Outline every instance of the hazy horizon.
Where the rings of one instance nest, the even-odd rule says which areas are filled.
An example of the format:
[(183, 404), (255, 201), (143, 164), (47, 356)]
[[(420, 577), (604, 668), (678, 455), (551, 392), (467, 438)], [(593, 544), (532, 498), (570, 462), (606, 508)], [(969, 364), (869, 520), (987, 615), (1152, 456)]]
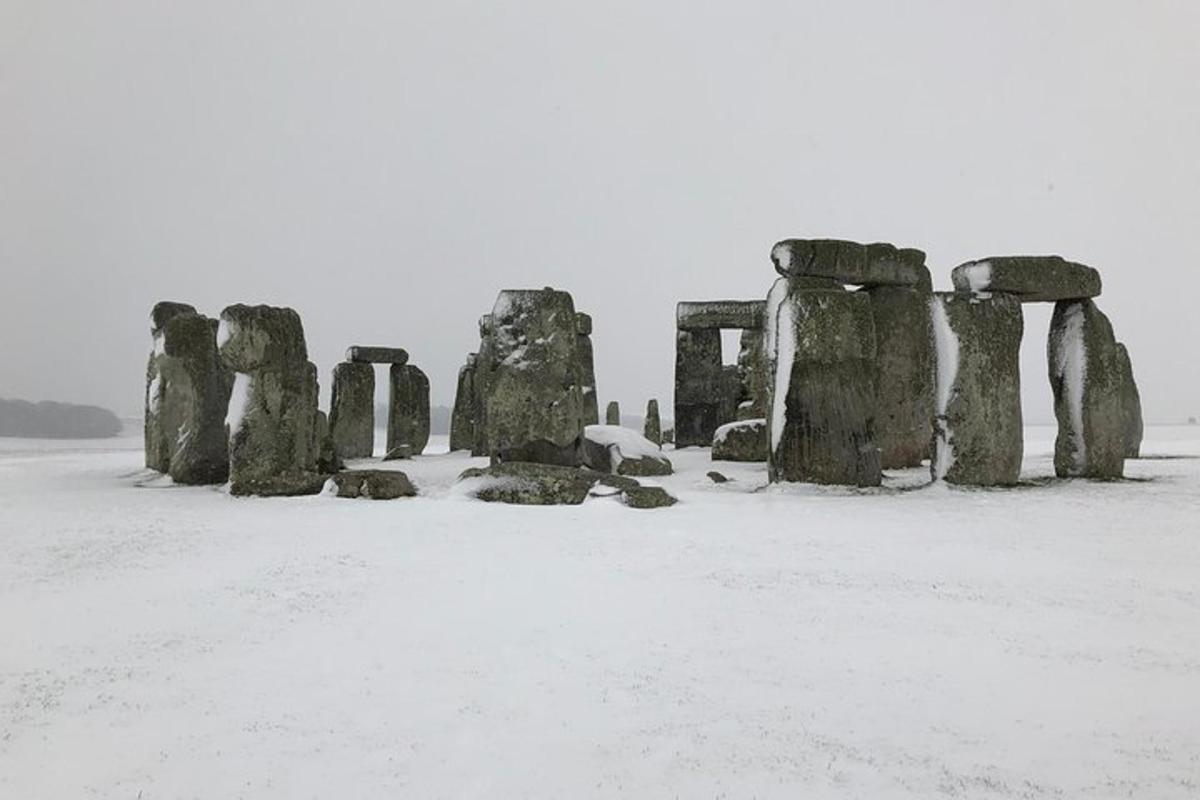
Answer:
[[(538, 2), (507, 9), (471, 3), (207, 3), (173, 7), (143, 0), (112, 4), (7, 0), (0, 9), (0, 258), (6, 301), (0, 319), (0, 397), (99, 404), (126, 416), (142, 408), (150, 307), (161, 298), (189, 302), (210, 316), (236, 302), (286, 304), (300, 311), (326, 403), (330, 371), (349, 344), (401, 345), (430, 376), (434, 404), (451, 405), (458, 367), (478, 345), (477, 321), (503, 288), (563, 287), (593, 318), (599, 397), (637, 415), (652, 396), (671, 414), (676, 301), (763, 298), (775, 276), (767, 255), (774, 241), (793, 236), (891, 242), (926, 250), (935, 288), (948, 289), (950, 268), (978, 256), (1052, 252), (1098, 267), (1106, 287), (1098, 302), (1129, 349), (1148, 422), (1180, 422), (1200, 414), (1200, 371), (1194, 366), (1200, 197), (1200, 110), (1193, 77), (1200, 73), (1200, 5), (1163, 2), (909, 3), (607, 4), (602, 8)], [(1028, 421), (1053, 419), (1044, 353), (1050, 305), (1026, 305), (1022, 380)]]

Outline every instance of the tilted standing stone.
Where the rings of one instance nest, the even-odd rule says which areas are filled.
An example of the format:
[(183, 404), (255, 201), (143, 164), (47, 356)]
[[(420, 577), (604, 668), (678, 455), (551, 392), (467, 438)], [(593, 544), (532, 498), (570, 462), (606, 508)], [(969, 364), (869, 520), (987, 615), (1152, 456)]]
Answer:
[(606, 407), (605, 424), (619, 426), (621, 423), (620, 407), (618, 401), (610, 401)]
[(928, 290), (888, 286), (865, 290), (870, 296), (876, 343), (876, 394), (877, 400), (876, 435), (881, 451), (881, 464), (884, 469), (916, 467), (928, 456), (931, 439), (934, 398), (934, 364), (933, 339), (929, 308), (931, 294)]
[(470, 354), (458, 374), (455, 398), (451, 419), (449, 448), (453, 451), (473, 449), (475, 438), (474, 408), (475, 402), (474, 376), (476, 370), (477, 354)]
[(659, 406), (657, 399), (650, 399), (647, 404), (647, 408), (644, 423), (644, 429), (643, 434), (646, 439), (661, 447), (662, 443), (662, 433)]
[(771, 481), (800, 481), (876, 487), (881, 482), (879, 450), (874, 438), (875, 392), (875, 336), (868, 295), (834, 290), (794, 288), (786, 277), (778, 279), (767, 299), (766, 345), (768, 354), (770, 395), (767, 420), (768, 472)]
[(218, 340), (222, 362), (236, 373), (227, 416), (230, 454), (230, 489), (233, 494), (279, 495), (316, 493), (322, 488), (322, 476), (315, 471), (318, 453), (317, 420), (318, 379), (316, 366), (308, 361), (303, 328), (299, 315), (291, 308), (237, 305), (222, 310)]
[(720, 423), (721, 393), (723, 376), (720, 328), (677, 330), (675, 377), (675, 443), (677, 448), (692, 446), (707, 447), (711, 445), (714, 432)]
[(232, 374), (222, 366), (216, 347), (216, 321), (186, 309), (180, 304), (169, 304), (175, 307), (168, 312), (158, 306), (153, 316), (160, 326), (155, 334), (155, 353), (152, 357), (153, 378), (147, 392), (147, 431), (153, 431), (154, 440), (147, 438), (148, 464), (152, 446), (155, 465), (179, 484), (215, 484), (224, 482), (229, 474), (228, 445), (225, 433), (225, 419), (232, 382)]
[(430, 387), (428, 377), (418, 368), (411, 364), (393, 364), (390, 369), (390, 400), (387, 439), (387, 451), (392, 451), (403, 445), (409, 446), (413, 455), (420, 455), (428, 444), (431, 428)]
[(598, 397), (597, 393), (593, 346), (591, 338), (593, 323), (591, 316), (582, 312), (577, 312), (576, 317), (580, 374), (579, 379), (583, 396), (584, 420), (586, 425), (598, 424), (599, 420)]
[(374, 420), (375, 370), (371, 363), (362, 363), (346, 361), (335, 366), (333, 372), (329, 427), (335, 448), (340, 457), (351, 459), (372, 457), (374, 449)]
[(571, 294), (547, 288), (543, 290), (502, 290), (491, 315), (494, 368), (485, 387), (488, 452), (495, 462), (525, 461), (570, 466), (581, 464), (584, 432), (584, 402), (580, 379), (577, 320)]
[(1126, 444), (1125, 403), (1126, 380), (1120, 352), (1109, 321), (1090, 299), (1057, 302), (1052, 316), (1047, 352), (1050, 378), (1058, 424), (1054, 460), (1056, 474), (1060, 477), (1122, 478)]
[(1123, 411), (1125, 438), (1125, 459), (1139, 459), (1144, 429), (1140, 396), (1133, 374), (1131, 362), (1125, 344), (1117, 343), (1118, 355), (1122, 375), (1123, 397)]
[(1010, 294), (996, 293), (986, 297), (968, 294), (936, 292), (930, 305), (935, 343), (936, 379), (931, 471), (934, 479), (951, 483), (987, 486), (1015, 484), (1019, 478), (1023, 452), (1023, 434), (1020, 389), (1019, 353), (1024, 324), (1019, 300)]

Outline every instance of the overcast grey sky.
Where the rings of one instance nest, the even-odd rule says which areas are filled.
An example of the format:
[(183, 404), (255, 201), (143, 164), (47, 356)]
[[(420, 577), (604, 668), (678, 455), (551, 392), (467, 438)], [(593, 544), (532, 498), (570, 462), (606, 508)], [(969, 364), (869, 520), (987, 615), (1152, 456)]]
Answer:
[[(1130, 350), (1149, 421), (1200, 415), (1200, 373), (1196, 360), (1200, 287), (1200, 2), (690, 2), (522, 3), (94, 0), (0, 0), (0, 396), (94, 402), (127, 414), (141, 409), (150, 306), (160, 298), (186, 301), (213, 315), (234, 301), (285, 304), (300, 310), (326, 395), (329, 371), (349, 343), (403, 345), (432, 378), (434, 402), (450, 403), (458, 365), (477, 344), (476, 321), (502, 288), (560, 286), (594, 317), (599, 394), (637, 412), (649, 395), (671, 400), (676, 300), (764, 297), (774, 277), (767, 253), (776, 240), (790, 236), (882, 240), (926, 250), (937, 288), (949, 288), (949, 269), (965, 260), (994, 254), (1052, 252), (1099, 267), (1106, 287), (1099, 303)], [(1051, 419), (1044, 350), (1050, 308), (1027, 306), (1023, 368), (1027, 419)]]

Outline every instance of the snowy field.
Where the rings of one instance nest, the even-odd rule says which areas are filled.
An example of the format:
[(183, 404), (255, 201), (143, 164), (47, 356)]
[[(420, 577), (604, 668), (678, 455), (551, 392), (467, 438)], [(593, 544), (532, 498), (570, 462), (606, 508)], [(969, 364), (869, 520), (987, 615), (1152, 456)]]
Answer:
[(713, 485), (706, 450), (671, 453), (678, 474), (660, 481), (682, 501), (671, 509), (636, 511), (603, 497), (567, 509), (489, 506), (453, 493), (453, 477), (479, 460), (438, 454), (400, 463), (424, 494), (413, 500), (236, 499), (210, 488), (162, 487), (141, 470), (140, 438), (89, 442), (0, 441), (0, 798), (729, 797), (1187, 798), (1200, 792), (1200, 427), (1148, 427), (1143, 460), (1127, 463), (1128, 481), (1107, 484), (1052, 481), (1052, 427), (1029, 428), (1024, 487), (1007, 491), (922, 488), (924, 471), (892, 473), (881, 491), (765, 486), (763, 466), (714, 465), (734, 480)]

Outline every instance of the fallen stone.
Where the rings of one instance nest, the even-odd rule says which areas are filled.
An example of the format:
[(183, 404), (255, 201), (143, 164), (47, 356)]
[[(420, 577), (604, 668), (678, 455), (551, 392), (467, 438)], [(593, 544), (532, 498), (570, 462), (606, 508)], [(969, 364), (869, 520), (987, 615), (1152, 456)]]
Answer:
[(632, 430), (614, 425), (586, 426), (584, 437), (584, 464), (591, 469), (601, 473), (610, 473), (634, 477), (672, 475), (672, 463), (654, 443)]
[(404, 444), (387, 451), (381, 460), (386, 461), (411, 459), (413, 456), (413, 449), (410, 445)]
[(882, 469), (894, 469), (919, 466), (929, 456), (934, 402), (934, 362), (933, 339), (929, 308), (931, 293), (927, 290), (898, 287), (877, 287), (869, 290), (876, 342), (876, 439), (880, 448)]
[(721, 484), (731, 481), (728, 477), (717, 471), (710, 471), (705, 474), (711, 481), (717, 484)]
[(391, 470), (351, 470), (338, 473), (331, 478), (336, 487), (336, 496), (342, 498), (360, 498), (378, 500), (387, 500), (417, 496), (418, 492), (405, 473)]
[(473, 485), (467, 488), (470, 495), (484, 501), (521, 505), (577, 505), (582, 503), (599, 477), (597, 473), (575, 467), (522, 462), (507, 462), (484, 468), (470, 468), (461, 474), (460, 481), (470, 481)]
[[(923, 252), (915, 249), (899, 249), (888, 243), (862, 244), (850, 241), (825, 239), (815, 240), (789, 239), (777, 243), (770, 253), (777, 273), (788, 278), (826, 278), (840, 283), (868, 286), (895, 286), (930, 287), (931, 281)], [(792, 284), (794, 289), (809, 288), (800, 284)]]
[(235, 496), (249, 496), (270, 497), (315, 495), (321, 492), (329, 476), (314, 472), (288, 472), (265, 477), (234, 479), (230, 481), (230, 493)]
[(676, 309), (676, 322), (678, 330), (733, 329), (761, 329), (765, 318), (765, 304), (762, 300), (742, 301), (725, 300), (727, 301), (686, 301), (678, 303)]
[(670, 507), (677, 503), (677, 499), (668, 493), (663, 488), (654, 486), (640, 486), (625, 490), (621, 495), (622, 500), (627, 507), (638, 509), (648, 509)]
[(712, 451), (712, 460), (719, 460), (741, 462), (766, 462), (768, 458), (767, 424), (765, 419), (750, 419), (725, 424), (718, 428), (714, 436)]
[(350, 459), (367, 458), (373, 455), (375, 426), (374, 421), (375, 371), (373, 365), (366, 363), (342, 362), (334, 367), (332, 378), (332, 388), (329, 423), (335, 448), (341, 457)]
[(1125, 344), (1117, 344), (1120, 370), (1122, 374), (1123, 400), (1123, 413), (1125, 437), (1125, 459), (1139, 459), (1144, 429), (1140, 396), (1132, 370), (1131, 362)]
[(1015, 295), (1021, 302), (1052, 302), (1063, 300), (1091, 298), (1100, 295), (1102, 287), (1100, 274), (1094, 268), (1065, 260), (1058, 256), (1006, 256), (987, 258), (963, 264), (952, 270), (952, 282), (957, 292), (981, 293), (1000, 292)]
[(647, 408), (643, 428), (643, 434), (645, 438), (657, 446), (661, 447), (662, 439), (661, 421), (658, 401), (655, 399), (650, 399), (647, 404)]
[(1126, 446), (1125, 396), (1126, 385), (1121, 356), (1109, 321), (1091, 300), (1057, 302), (1052, 316), (1048, 344), (1048, 369), (1058, 423), (1054, 461), (1057, 476), (1114, 479), (1122, 477)]
[(1020, 389), (1019, 351), (1024, 328), (1020, 302), (1012, 295), (998, 293), (986, 298), (965, 294), (938, 292), (934, 293), (931, 309), (935, 346), (936, 381), (931, 470), (934, 481), (943, 479), (949, 483), (985, 486), (1016, 484), (1023, 456), (1023, 434)]
[(351, 346), (346, 352), (346, 361), (360, 363), (402, 365), (407, 364), (409, 355), (405, 349), (373, 346)]
[(619, 426), (621, 423), (621, 419), (619, 403), (616, 401), (611, 401), (607, 404), (605, 417), (606, 425), (613, 426)]
[(393, 364), (389, 370), (390, 382), (390, 399), (386, 447), (389, 452), (403, 445), (409, 446), (413, 455), (420, 455), (428, 444), (431, 428), (430, 385), (426, 374), (413, 364)]

